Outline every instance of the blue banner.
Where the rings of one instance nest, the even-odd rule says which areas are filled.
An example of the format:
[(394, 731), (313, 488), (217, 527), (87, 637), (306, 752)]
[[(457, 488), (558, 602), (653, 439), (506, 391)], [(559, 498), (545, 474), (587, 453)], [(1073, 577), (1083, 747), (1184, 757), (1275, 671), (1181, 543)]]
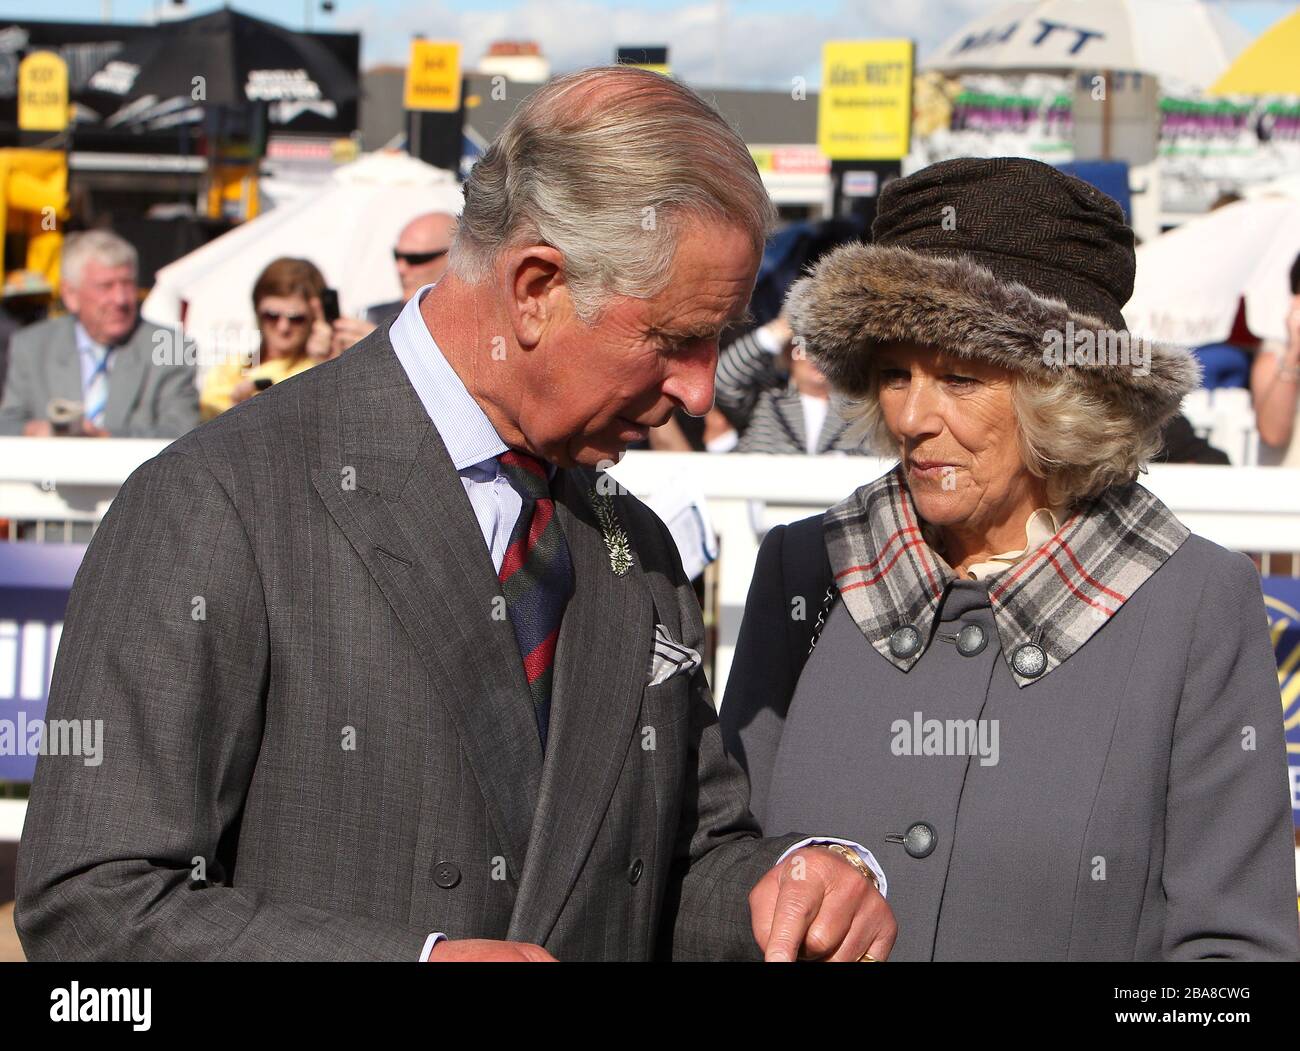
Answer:
[(71, 586), (87, 546), (83, 544), (47, 544), (12, 542), (0, 544), (0, 780), (31, 781), (45, 718), (49, 684)]

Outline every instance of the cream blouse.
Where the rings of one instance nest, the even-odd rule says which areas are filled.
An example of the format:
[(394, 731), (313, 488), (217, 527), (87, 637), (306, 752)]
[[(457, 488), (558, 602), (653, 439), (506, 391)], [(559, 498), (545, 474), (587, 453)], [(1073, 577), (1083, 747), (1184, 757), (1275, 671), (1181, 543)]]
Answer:
[[(1013, 566), (1052, 537), (1060, 528), (1066, 517), (1063, 509), (1044, 508), (1034, 510), (1027, 519), (1025, 528), (1026, 544), (1024, 548), (992, 555), (984, 561), (972, 564), (965, 573), (969, 579), (984, 580)], [(933, 549), (942, 556), (938, 530), (930, 527), (925, 531)]]

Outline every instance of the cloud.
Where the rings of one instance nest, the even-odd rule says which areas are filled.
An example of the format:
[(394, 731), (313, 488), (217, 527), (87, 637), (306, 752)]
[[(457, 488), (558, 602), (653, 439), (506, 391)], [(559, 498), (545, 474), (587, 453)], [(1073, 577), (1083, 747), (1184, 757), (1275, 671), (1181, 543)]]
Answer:
[[(673, 72), (687, 82), (720, 86), (786, 88), (796, 75), (818, 83), (822, 44), (829, 40), (880, 37), (910, 37), (917, 40), (921, 57), (988, 7), (986, 0), (923, 0), (917, 3), (887, 4), (865, 0), (748, 9), (743, 3), (688, 3), (669, 8), (574, 0), (519, 3), (508, 9), (467, 12), (437, 0), (431, 2), (408, 2), (390, 10), (374, 4), (339, 12), (335, 26), (362, 32), (362, 68), (380, 64), (404, 64), (412, 35), (462, 41), (465, 65), (472, 67), (495, 39), (535, 40), (556, 73), (613, 62), (616, 45), (667, 44)], [(721, 25), (718, 10), (726, 11)]]

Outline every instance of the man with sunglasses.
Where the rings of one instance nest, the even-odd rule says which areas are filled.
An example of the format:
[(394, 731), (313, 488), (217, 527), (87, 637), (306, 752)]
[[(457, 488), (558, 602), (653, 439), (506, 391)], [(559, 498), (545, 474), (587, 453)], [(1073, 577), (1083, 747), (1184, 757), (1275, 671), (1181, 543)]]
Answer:
[(420, 287), (437, 282), (446, 270), (448, 263), (447, 258), (455, 228), (455, 217), (447, 213), (431, 212), (417, 216), (403, 227), (392, 252), (401, 288), (401, 299), (368, 307), (365, 319), (341, 317), (334, 322), (334, 352), (338, 353), (369, 335), (380, 323), (394, 316)]

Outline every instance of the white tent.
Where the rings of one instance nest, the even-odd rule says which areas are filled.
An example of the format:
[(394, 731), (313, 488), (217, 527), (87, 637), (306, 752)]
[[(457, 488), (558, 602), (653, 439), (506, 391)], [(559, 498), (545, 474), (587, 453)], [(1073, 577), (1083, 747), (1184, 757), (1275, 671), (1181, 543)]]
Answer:
[(1086, 4), (1073, 0), (1014, 0), (974, 19), (950, 37), (922, 67), (947, 73), (1006, 70), (1135, 71), (1159, 76), (1197, 87), (1206, 87), (1220, 76), (1249, 42), (1250, 35), (1215, 7), (1198, 0), (1091, 0)]
[(1195, 346), (1225, 340), (1231, 332), (1240, 299), (1245, 298), (1247, 326), (1255, 335), (1276, 340), (1286, 340), (1285, 320), (1291, 300), (1287, 275), (1300, 247), (1300, 201), (1283, 195), (1269, 195), (1235, 202), (1189, 221), (1138, 248), (1134, 292), (1123, 312), (1131, 330), (1143, 338)]
[(401, 227), (416, 215), (433, 210), (459, 214), (463, 201), (458, 182), (448, 173), (398, 152), (369, 154), (341, 168), (314, 193), (300, 197), (250, 220), (161, 270), (141, 312), (147, 320), (169, 327), (182, 322), (204, 361), (256, 339), (256, 328), (251, 296), (254, 281), (266, 265), (280, 256), (304, 257), (319, 267), (331, 288), (338, 290), (342, 314), (363, 317), (366, 307), (400, 298), (400, 288), (391, 252)]

